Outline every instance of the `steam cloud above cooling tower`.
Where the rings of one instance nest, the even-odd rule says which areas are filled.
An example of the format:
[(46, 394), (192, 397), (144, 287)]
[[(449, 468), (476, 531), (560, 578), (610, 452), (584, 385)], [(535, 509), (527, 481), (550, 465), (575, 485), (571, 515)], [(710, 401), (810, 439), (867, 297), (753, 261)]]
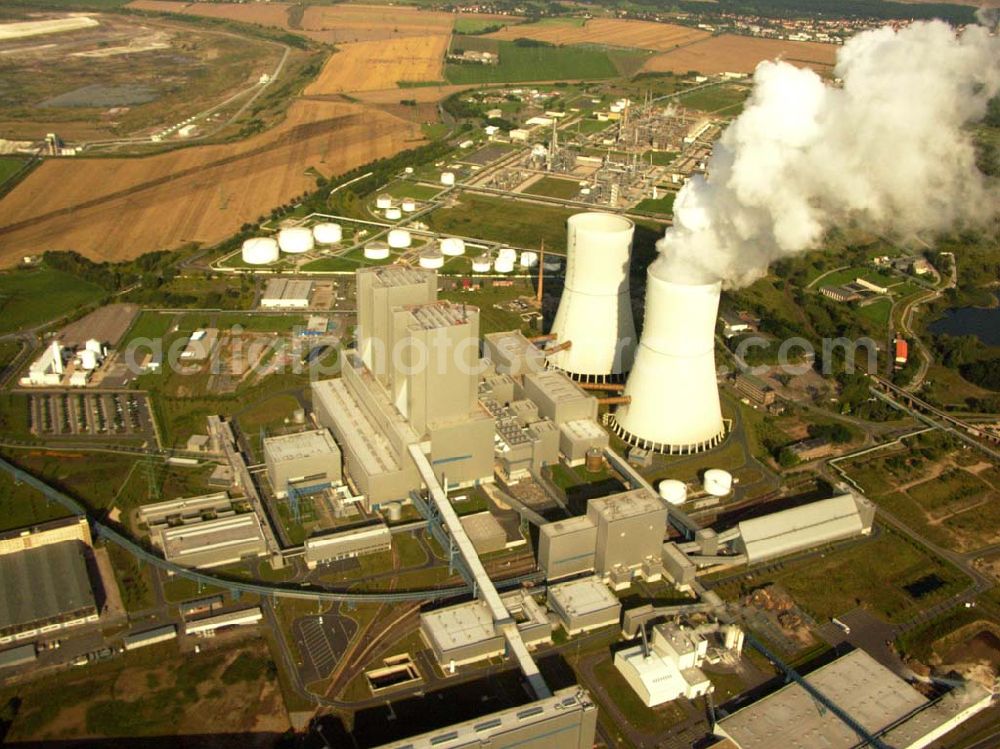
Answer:
[(674, 205), (674, 225), (657, 244), (661, 254), (651, 271), (663, 279), (684, 283), (708, 283), (720, 280), (727, 286), (744, 286), (764, 275), (771, 261), (819, 246), (830, 227), (847, 223), (904, 236), (982, 222), (996, 214), (1000, 193), (975, 166), (975, 151), (967, 125), (984, 117), (988, 101), (1000, 91), (1000, 41), (983, 26), (971, 26), (960, 34), (941, 21), (915, 23), (899, 32), (887, 27), (854, 36), (839, 52), (834, 74), (844, 82), (841, 88), (823, 82), (815, 72), (780, 62), (761, 62), (754, 75), (754, 90), (743, 112), (723, 134), (708, 165), (709, 179), (695, 177), (682, 188)]

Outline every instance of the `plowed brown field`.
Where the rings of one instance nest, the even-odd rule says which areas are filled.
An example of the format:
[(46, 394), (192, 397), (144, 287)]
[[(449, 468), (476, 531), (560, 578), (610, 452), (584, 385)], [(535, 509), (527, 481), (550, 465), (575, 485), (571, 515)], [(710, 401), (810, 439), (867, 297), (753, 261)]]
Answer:
[(417, 36), (425, 36), (450, 33), (456, 15), (440, 12), (424, 11), (411, 7), (372, 6), (358, 5), (335, 5), (331, 6), (310, 6), (306, 10), (301, 23), (302, 28), (311, 32), (323, 33), (329, 42), (353, 42)]
[(326, 63), (318, 78), (305, 89), (306, 95), (320, 95), (352, 91), (380, 90), (395, 87), (399, 81), (438, 81), (443, 79), (443, 60), (449, 37), (445, 35), (436, 35), (351, 43), (338, 45), (337, 51)]
[(292, 104), (286, 121), (274, 129), (239, 143), (188, 148), (147, 158), (47, 160), (0, 202), (0, 266), (11, 264), (25, 254), (52, 249), (74, 249), (96, 259), (119, 260), (189, 242), (214, 243), (223, 240), (274, 207), (315, 186), (314, 178), (304, 171), (311, 166), (325, 175), (337, 174), (419, 143), (420, 127), (388, 114), (347, 103), (301, 100)]
[(682, 73), (694, 70), (705, 74), (714, 74), (726, 72), (752, 72), (761, 61), (779, 58), (801, 67), (810, 67), (822, 73), (832, 70), (838, 46), (829, 44), (768, 39), (734, 35), (721, 35), (703, 40), (675, 50), (654, 56), (647, 61), (641, 70), (651, 72), (673, 71)]
[(664, 51), (673, 49), (679, 45), (708, 38), (711, 34), (701, 30), (678, 25), (641, 21), (614, 19), (591, 19), (582, 26), (552, 22), (519, 25), (507, 27), (488, 36), (495, 38), (509, 40), (520, 38), (529, 38), (556, 44), (579, 44), (586, 43)]

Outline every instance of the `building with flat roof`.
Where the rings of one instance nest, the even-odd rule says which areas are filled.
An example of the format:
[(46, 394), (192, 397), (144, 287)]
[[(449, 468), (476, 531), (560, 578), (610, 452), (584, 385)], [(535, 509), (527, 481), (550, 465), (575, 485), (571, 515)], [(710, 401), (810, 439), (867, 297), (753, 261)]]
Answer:
[(619, 600), (597, 575), (590, 577), (549, 586), (547, 590), (547, 600), (550, 610), (556, 613), (567, 634), (571, 635), (618, 623), (620, 618), (621, 604)]
[(587, 516), (597, 529), (595, 555), (595, 569), (601, 574), (614, 580), (616, 588), (627, 586), (634, 574), (640, 573), (649, 580), (659, 579), (662, 569), (660, 560), (667, 523), (667, 505), (661, 498), (648, 489), (640, 488), (593, 500), (588, 503)]
[(199, 522), (204, 518), (233, 513), (233, 501), (226, 491), (201, 496), (169, 500), (145, 505), (139, 508), (137, 515), (139, 522), (148, 526), (151, 530), (171, 524), (177, 524), (189, 522)]
[(517, 398), (528, 398), (537, 405), (540, 414), (561, 426), (567, 421), (584, 420), (596, 420), (598, 415), (598, 400), (582, 388), (563, 372), (556, 370), (547, 371), (526, 373), (518, 389)]
[(577, 574), (594, 570), (597, 539), (597, 526), (586, 515), (553, 522), (540, 526), (538, 542), (538, 562), (546, 577), (550, 581)]
[(163, 528), (153, 534), (152, 539), (162, 550), (167, 560), (183, 566), (195, 568), (208, 568), (235, 563), (249, 557), (259, 557), (267, 555), (267, 545), (259, 519), (255, 513), (250, 512), (215, 519), (191, 522), (183, 525)]
[[(929, 745), (992, 703), (992, 694), (980, 685), (969, 682), (935, 699), (929, 699), (862, 650), (854, 650), (804, 677), (808, 684), (846, 713), (871, 736), (877, 736), (883, 745), (899, 749), (918, 749)], [(793, 683), (719, 720), (713, 732), (732, 741), (738, 749), (771, 749), (776, 746), (791, 749), (812, 749), (821, 746), (831, 749), (851, 749), (865, 742), (832, 711), (817, 709), (817, 699), (797, 683)]]
[(483, 336), (485, 356), (493, 365), (498, 373), (505, 374), (515, 377), (520, 377), (528, 373), (542, 372), (546, 369), (545, 356), (540, 349), (519, 331), (506, 331), (502, 332), (488, 333)]
[(748, 373), (739, 373), (736, 378), (735, 383), (736, 389), (749, 400), (755, 404), (765, 406), (770, 405), (776, 400), (776, 394), (772, 387), (758, 377)]
[(0, 670), (10, 668), (14, 668), (25, 665), (34, 663), (37, 659), (37, 650), (35, 644), (32, 643), (0, 651)]
[(168, 624), (163, 626), (137, 633), (133, 633), (126, 635), (123, 639), (123, 646), (126, 651), (134, 650), (164, 642), (176, 639), (177, 635), (177, 627), (173, 624)]
[(425, 612), (420, 615), (420, 628), (422, 636), (431, 648), (442, 668), (453, 669), (458, 666), (503, 654), (505, 650), (505, 638), (496, 626), (488, 605), (484, 601), (476, 600), (471, 602)]
[(869, 534), (874, 521), (875, 509), (871, 502), (858, 494), (844, 494), (838, 496), (740, 522), (737, 526), (740, 535), (733, 541), (733, 550), (746, 555), (748, 564), (753, 564), (836, 541)]
[(461, 516), (460, 521), (476, 551), (480, 555), (500, 551), (506, 548), (507, 537), (504, 529), (491, 512), (487, 511)]
[(340, 449), (328, 430), (324, 428), (291, 434), (265, 438), (263, 443), (264, 461), (267, 467), (268, 476), (276, 496), (280, 498), (287, 496), (290, 490), (306, 492), (340, 483), (342, 478)]
[(405, 739), (382, 745), (379, 749), (479, 749), (486, 746), (498, 749), (592, 749), (595, 739), (597, 715), (597, 707), (587, 691), (577, 686), (556, 691), (553, 695), (524, 705), (510, 708)]
[(319, 565), (356, 557), (391, 550), (392, 538), (389, 528), (382, 521), (372, 524), (356, 527), (336, 530), (308, 537), (305, 541), (305, 557), (307, 568), (314, 569)]
[(571, 466), (584, 465), (588, 451), (595, 449), (603, 451), (609, 444), (609, 437), (608, 432), (592, 419), (579, 419), (563, 422), (559, 427), (560, 436), (559, 441), (560, 451), (566, 463)]
[(259, 605), (247, 608), (219, 613), (193, 620), (189, 620), (184, 623), (184, 634), (202, 637), (212, 637), (221, 629), (240, 626), (250, 626), (259, 623), (263, 617)]
[(279, 278), (273, 278), (268, 280), (265, 290), (261, 297), (259, 306), (263, 309), (304, 309), (309, 307), (314, 282), (307, 280), (298, 280)]

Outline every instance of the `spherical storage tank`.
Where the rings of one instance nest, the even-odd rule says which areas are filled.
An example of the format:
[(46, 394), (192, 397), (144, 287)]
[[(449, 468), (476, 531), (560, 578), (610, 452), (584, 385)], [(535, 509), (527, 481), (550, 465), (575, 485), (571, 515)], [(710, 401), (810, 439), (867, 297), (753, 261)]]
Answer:
[(336, 223), (321, 223), (313, 226), (313, 235), (316, 242), (322, 244), (335, 244), (340, 242), (343, 238), (343, 234), (341, 225)]
[(386, 219), (391, 220), (397, 220), (401, 218), (402, 214), (401, 209), (397, 207), (390, 207), (385, 210), (385, 215)]
[(448, 237), (440, 241), (440, 247), (442, 254), (450, 256), (459, 256), (465, 254), (465, 245), (464, 240), (454, 237)]
[(295, 254), (307, 252), (313, 249), (314, 245), (313, 233), (310, 229), (302, 227), (294, 227), (281, 230), (278, 235), (278, 243), (281, 250), (286, 253)]
[(271, 238), (257, 237), (246, 240), (242, 246), (242, 258), (243, 262), (253, 265), (262, 265), (271, 263), (277, 261), (279, 257), (279, 247), (277, 242)]
[(472, 263), (472, 270), (477, 273), (485, 273), (490, 271), (492, 266), (489, 256), (485, 255), (480, 255), (475, 258)]
[(390, 254), (390, 250), (389, 245), (383, 242), (375, 241), (366, 245), (364, 251), (364, 258), (371, 260), (384, 260), (388, 258)]
[(660, 497), (672, 505), (679, 505), (685, 503), (687, 496), (687, 489), (686, 484), (682, 481), (674, 479), (667, 479), (660, 482), (658, 489)]
[(419, 261), (420, 267), (427, 269), (438, 269), (442, 267), (444, 263), (444, 257), (441, 252), (434, 250), (428, 250), (421, 254)]
[(453, 172), (442, 172), (440, 179), (441, 184), (447, 186), (451, 186), (455, 184), (455, 176)]
[(720, 469), (710, 469), (705, 472), (703, 480), (703, 487), (706, 492), (711, 495), (720, 497), (728, 495), (732, 491), (733, 479), (732, 475), (727, 471)]
[(412, 240), (409, 231), (402, 229), (394, 229), (389, 232), (387, 239), (390, 247), (399, 249), (409, 247)]

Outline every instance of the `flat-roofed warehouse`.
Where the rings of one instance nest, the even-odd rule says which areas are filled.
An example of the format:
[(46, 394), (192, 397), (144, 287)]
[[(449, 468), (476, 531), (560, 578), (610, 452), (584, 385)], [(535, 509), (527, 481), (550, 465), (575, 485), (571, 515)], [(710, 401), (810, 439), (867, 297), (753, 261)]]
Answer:
[(167, 560), (188, 567), (207, 568), (234, 563), (248, 557), (266, 556), (267, 550), (266, 540), (257, 517), (253, 512), (163, 529), (153, 537), (161, 547)]
[(547, 589), (547, 604), (559, 617), (567, 634), (571, 635), (593, 629), (618, 623), (620, 618), (621, 604), (619, 600), (597, 575), (552, 586)]
[(597, 527), (589, 517), (581, 516), (549, 523), (539, 528), (538, 552), (538, 565), (545, 573), (546, 579), (553, 580), (587, 571), (594, 570), (597, 535)]
[(342, 477), (340, 449), (327, 429), (319, 429), (303, 432), (266, 438), (262, 446), (269, 479), (277, 497), (287, 496), (290, 486), (304, 492), (319, 487), (340, 483)]
[[(992, 694), (973, 681), (956, 688), (935, 700), (930, 700), (863, 651), (855, 650), (805, 676), (806, 681), (872, 735), (877, 735), (882, 744), (897, 749), (916, 749), (927, 746), (970, 717), (991, 704)], [(820, 709), (815, 698), (798, 684), (790, 684), (720, 720), (714, 732), (731, 740), (740, 749), (816, 749), (851, 749), (864, 743), (860, 737), (831, 711)]]
[(503, 634), (497, 630), (489, 608), (485, 602), (478, 600), (427, 612), (420, 614), (420, 631), (434, 652), (439, 664), (446, 668), (465, 664), (502, 654), (506, 648)]
[(43, 631), (47, 632), (98, 621), (99, 613), (89, 573), (86, 555), (87, 547), (79, 541), (61, 541), (0, 555), (0, 643), (7, 643), (36, 636)]
[(832, 542), (870, 533), (875, 515), (875, 509), (871, 502), (857, 494), (845, 494), (738, 523), (739, 536), (734, 542), (734, 548), (747, 556), (747, 564), (752, 564)]
[(260, 300), (260, 308), (265, 309), (304, 309), (309, 307), (314, 282), (306, 280), (296, 280), (276, 278), (268, 281), (266, 288)]

